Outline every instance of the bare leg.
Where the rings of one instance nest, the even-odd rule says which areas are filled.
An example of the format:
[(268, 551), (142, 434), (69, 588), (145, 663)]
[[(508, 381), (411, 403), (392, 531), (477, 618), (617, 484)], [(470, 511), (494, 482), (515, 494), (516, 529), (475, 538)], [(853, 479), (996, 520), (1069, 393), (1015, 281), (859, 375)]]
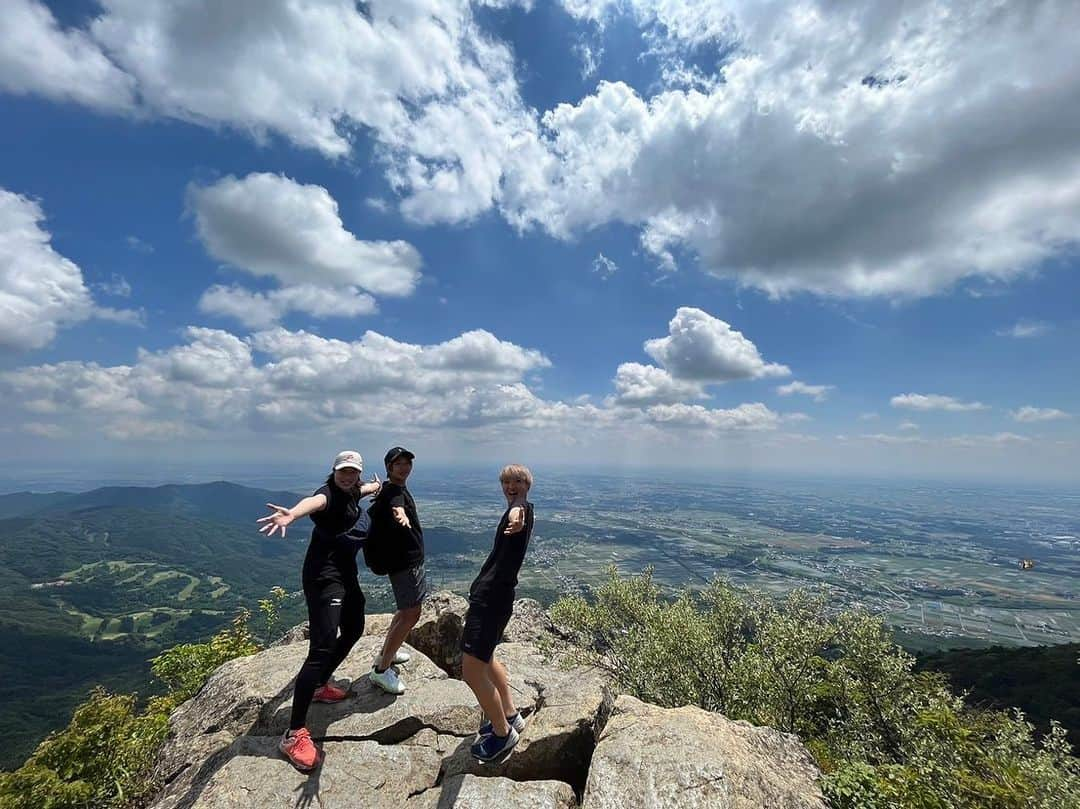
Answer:
[(507, 721), (501, 697), (490, 675), (491, 665), (465, 652), (462, 656), (462, 672), (463, 678), (475, 695), (484, 714), (492, 721), (494, 733), (502, 738), (509, 734), (510, 727)]
[(503, 709), (506, 716), (512, 716), (518, 712), (510, 688), (508, 680), (508, 676), (505, 668), (493, 655), (489, 666), (490, 678), (500, 697)]
[(382, 647), (381, 657), (378, 666), (381, 671), (392, 665), (394, 656), (412, 629), (418, 621), (421, 613), (421, 605), (395, 612)]

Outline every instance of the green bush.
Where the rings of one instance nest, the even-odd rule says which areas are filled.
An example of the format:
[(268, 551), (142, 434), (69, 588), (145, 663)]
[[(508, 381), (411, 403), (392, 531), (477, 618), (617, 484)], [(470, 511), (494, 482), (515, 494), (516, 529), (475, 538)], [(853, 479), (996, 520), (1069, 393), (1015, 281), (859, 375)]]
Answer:
[(824, 772), (822, 786), (833, 807), (845, 809), (1057, 809), (1080, 806), (1080, 766), (1056, 723), (1040, 745), (1033, 739), (1032, 726), (1019, 714), (971, 710), (945, 686), (943, 676), (914, 672), (914, 659), (895, 644), (882, 621), (860, 611), (831, 612), (824, 600), (796, 590), (778, 602), (717, 580), (699, 593), (686, 591), (667, 601), (647, 570), (642, 576), (621, 578), (613, 567), (590, 599), (569, 596), (552, 605), (552, 619), (574, 635), (579, 647), (569, 655), (609, 670), (622, 689), (646, 701), (669, 707), (690, 704), (800, 735)]
[(156, 755), (167, 735), (169, 715), (173, 708), (192, 696), (223, 662), (259, 651), (249, 627), (249, 614), (245, 609), (224, 629), (204, 644), (183, 644), (161, 654), (151, 662), (154, 674), (171, 689), (166, 695), (152, 699), (141, 714), (136, 709), (136, 695), (115, 695), (98, 687), (75, 712), (68, 726), (45, 739), (21, 768), (9, 773), (0, 773), (0, 809), (124, 809), (136, 805), (156, 788), (150, 775)]
[(234, 619), (231, 625), (217, 634), (208, 642), (200, 644), (181, 644), (166, 651), (152, 660), (152, 670), (155, 676), (169, 687), (169, 694), (154, 702), (154, 708), (169, 713), (173, 707), (187, 700), (198, 691), (214, 671), (224, 663), (235, 658), (255, 653), (260, 647), (253, 638), (249, 625), (250, 613), (243, 609)]

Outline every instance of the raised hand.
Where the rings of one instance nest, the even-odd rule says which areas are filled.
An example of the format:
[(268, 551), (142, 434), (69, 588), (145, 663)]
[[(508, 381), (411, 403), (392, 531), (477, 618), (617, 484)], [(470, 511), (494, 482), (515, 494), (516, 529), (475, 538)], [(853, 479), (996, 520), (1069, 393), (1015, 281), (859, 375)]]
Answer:
[(270, 503), (266, 505), (275, 512), (256, 521), (259, 523), (264, 523), (259, 529), (260, 532), (264, 533), (269, 537), (274, 535), (276, 531), (280, 529), (283, 539), (286, 534), (286, 527), (294, 521), (294, 517), (288, 508)]
[(403, 507), (399, 506), (394, 506), (392, 509), (392, 514), (395, 521), (402, 527), (410, 528), (411, 524), (407, 515)]
[(504, 535), (510, 535), (521, 531), (525, 525), (525, 511), (523, 507), (519, 506), (514, 506), (510, 511), (507, 528), (504, 531)]

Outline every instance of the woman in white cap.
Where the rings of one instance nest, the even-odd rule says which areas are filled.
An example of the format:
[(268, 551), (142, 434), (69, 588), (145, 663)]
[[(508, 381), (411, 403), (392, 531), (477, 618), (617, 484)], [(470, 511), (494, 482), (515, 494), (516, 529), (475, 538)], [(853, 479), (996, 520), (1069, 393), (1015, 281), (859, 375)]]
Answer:
[(267, 536), (273, 536), (279, 529), (284, 538), (287, 525), (307, 515), (315, 522), (303, 567), (303, 589), (308, 609), (310, 632), (309, 651), (295, 682), (290, 724), (278, 747), (296, 768), (305, 771), (312, 770), (321, 763), (322, 754), (314, 744), (306, 727), (306, 715), (311, 701), (336, 702), (346, 698), (346, 691), (332, 684), (329, 678), (363, 633), (365, 598), (359, 586), (355, 543), (345, 535), (355, 526), (361, 512), (358, 500), (379, 491), (381, 484), (376, 474), (368, 484), (361, 481), (363, 462), (359, 452), (348, 450), (338, 454), (334, 460), (331, 473), (322, 487), (290, 508), (267, 503), (273, 513), (258, 520)]

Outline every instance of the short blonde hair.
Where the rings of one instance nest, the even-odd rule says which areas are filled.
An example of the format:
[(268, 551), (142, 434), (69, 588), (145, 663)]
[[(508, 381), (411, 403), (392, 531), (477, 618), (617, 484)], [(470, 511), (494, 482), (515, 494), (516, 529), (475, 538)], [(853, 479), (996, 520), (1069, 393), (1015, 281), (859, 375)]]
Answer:
[(501, 483), (510, 480), (519, 480), (524, 482), (529, 489), (533, 484), (533, 476), (531, 472), (527, 467), (517, 464), (511, 464), (504, 467), (500, 473), (499, 478)]

